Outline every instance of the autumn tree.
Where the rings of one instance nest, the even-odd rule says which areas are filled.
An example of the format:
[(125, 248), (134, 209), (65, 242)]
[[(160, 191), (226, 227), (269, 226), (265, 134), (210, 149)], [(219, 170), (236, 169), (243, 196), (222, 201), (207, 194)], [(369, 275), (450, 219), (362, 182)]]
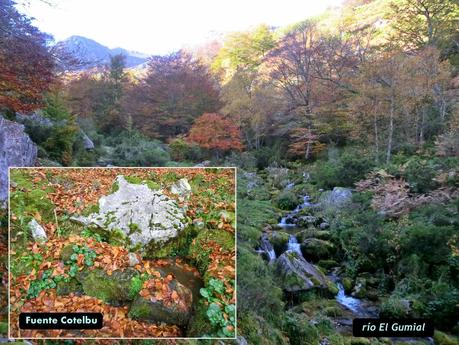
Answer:
[(282, 105), (282, 101), (273, 87), (264, 81), (259, 72), (259, 68), (265, 56), (275, 45), (274, 33), (267, 25), (261, 25), (249, 31), (234, 33), (227, 37), (212, 66), (213, 70), (220, 76), (222, 83), (222, 99), (225, 105), (221, 111), (232, 119), (239, 127), (243, 135), (245, 143), (249, 149), (259, 149), (272, 126), (272, 118)]
[(110, 62), (104, 69), (100, 75), (89, 72), (81, 73), (78, 77), (71, 80), (67, 86), (67, 101), (69, 106), (73, 113), (83, 118), (88, 118), (94, 121), (95, 125), (102, 131), (108, 133), (118, 132), (128, 125), (128, 119), (125, 115), (123, 108), (123, 97), (129, 85), (129, 81), (125, 71), (125, 57), (122, 55), (116, 55), (111, 57)]
[[(323, 120), (322, 113), (340, 113), (342, 99), (350, 93), (354, 93), (349, 81), (362, 59), (361, 55), (364, 48), (358, 40), (358, 35), (351, 36), (347, 35), (331, 36), (326, 36), (320, 32), (314, 22), (305, 22), (284, 36), (277, 47), (271, 51), (266, 60), (266, 64), (273, 85), (282, 90), (287, 100), (288, 106), (285, 111), (292, 114), (296, 115), (297, 128), (301, 128), (301, 134), (296, 131), (293, 139), (298, 138), (305, 146), (303, 151), (305, 159), (310, 159), (313, 145), (317, 144), (321, 134), (318, 124)], [(299, 146), (295, 141), (294, 151), (298, 152)]]
[(41, 32), (30, 23), (30, 19), (18, 12), (14, 6), (14, 2), (10, 0), (0, 0), (0, 110), (21, 111), (30, 111), (38, 108), (43, 105), (43, 95), (49, 88), (54, 79), (54, 72), (55, 62), (47, 47), (50, 37)]
[(402, 46), (407, 49), (419, 49), (429, 45), (439, 48), (443, 46), (448, 45), (447, 41), (453, 40), (455, 45), (458, 46), (457, 33), (457, 29), (459, 14), (459, 3), (454, 0), (405, 0), (391, 3), (391, 9), (389, 16), (395, 29), (394, 40), (401, 42)]
[(231, 120), (217, 113), (205, 113), (195, 121), (189, 132), (188, 139), (190, 142), (198, 144), (202, 148), (207, 149), (214, 152), (217, 158), (219, 157), (221, 153), (230, 150), (240, 150), (244, 147), (241, 142), (241, 137), (239, 129)]
[(378, 157), (385, 146), (385, 162), (390, 162), (394, 147), (401, 144), (422, 145), (427, 138), (439, 133), (446, 124), (446, 109), (445, 90), (448, 79), (448, 64), (439, 62), (439, 52), (433, 48), (427, 48), (414, 55), (409, 55), (401, 51), (392, 50), (376, 56), (361, 66), (360, 75), (355, 80), (354, 88), (358, 91), (351, 103), (354, 112), (356, 128), (360, 128), (356, 134), (362, 134), (374, 144), (376, 156)]
[(148, 67), (148, 75), (131, 88), (126, 98), (126, 111), (133, 117), (134, 126), (146, 134), (153, 137), (163, 139), (171, 138), (181, 134), (186, 134), (197, 117), (206, 112), (216, 111), (220, 108), (219, 93), (217, 86), (206, 66), (186, 53), (180, 51), (166, 56), (155, 56), (150, 59)]

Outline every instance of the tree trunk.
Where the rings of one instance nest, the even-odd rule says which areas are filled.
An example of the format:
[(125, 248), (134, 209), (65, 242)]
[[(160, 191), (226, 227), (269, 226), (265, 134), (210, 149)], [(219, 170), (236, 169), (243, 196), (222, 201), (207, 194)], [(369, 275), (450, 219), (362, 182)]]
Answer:
[(376, 154), (375, 158), (376, 164), (379, 164), (379, 135), (378, 130), (377, 117), (375, 112), (374, 114), (374, 126), (375, 144), (375, 148)]
[(424, 130), (426, 114), (426, 109), (424, 106), (421, 112), (421, 124), (420, 128), (419, 141), (420, 145), (423, 145), (424, 143)]
[(394, 119), (395, 103), (394, 96), (392, 93), (390, 101), (390, 112), (389, 131), (388, 140), (386, 158), (386, 162), (388, 165), (389, 161), (390, 163), (393, 138), (394, 126)]

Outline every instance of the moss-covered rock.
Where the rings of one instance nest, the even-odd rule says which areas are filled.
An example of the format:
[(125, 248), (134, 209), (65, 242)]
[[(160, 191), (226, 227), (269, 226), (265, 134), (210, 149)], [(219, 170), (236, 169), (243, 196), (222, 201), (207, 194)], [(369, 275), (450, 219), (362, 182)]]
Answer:
[(119, 270), (113, 271), (111, 275), (108, 275), (103, 269), (85, 270), (81, 271), (77, 276), (77, 280), (81, 283), (83, 290), (86, 295), (98, 298), (107, 303), (115, 305), (122, 305), (133, 299), (130, 293), (133, 278), (139, 275), (138, 271), (128, 268), (123, 271)]
[(73, 278), (68, 282), (61, 281), (57, 284), (56, 291), (57, 295), (61, 296), (64, 295), (68, 295), (72, 293), (77, 294), (81, 294), (85, 291), (83, 291), (83, 287), (79, 281), (74, 278)]
[(277, 256), (281, 255), (287, 248), (287, 244), (290, 236), (288, 233), (280, 231), (274, 231), (268, 235), (268, 238), (273, 247), (275, 252)]
[(207, 229), (200, 232), (190, 245), (189, 250), (189, 255), (193, 260), (196, 266), (204, 277), (210, 262), (209, 254), (210, 256), (212, 249), (206, 249), (209, 243), (213, 242), (217, 244), (221, 247), (223, 251), (232, 251), (235, 246), (235, 239), (234, 235), (228, 232), (217, 229)]
[(436, 330), (433, 337), (436, 345), (455, 345), (459, 344), (459, 338), (451, 335), (447, 335), (446, 333)]
[(328, 259), (324, 260), (319, 260), (317, 264), (319, 267), (323, 268), (327, 271), (333, 268), (333, 267), (337, 267), (339, 265), (337, 261), (331, 259)]
[(192, 305), (193, 300), (191, 291), (177, 281), (174, 280), (169, 283), (169, 288), (176, 292), (178, 298), (170, 301), (154, 299), (147, 299), (141, 296), (137, 296), (133, 303), (130, 306), (129, 317), (134, 319), (151, 322), (162, 322), (175, 325), (183, 326), (187, 325), (191, 315)]
[(311, 227), (298, 233), (296, 236), (297, 236), (298, 241), (302, 242), (306, 240), (306, 239), (315, 238), (323, 240), (329, 240), (331, 236), (331, 235), (330, 231), (324, 230), (319, 230), (316, 228)]
[(206, 334), (210, 334), (212, 331), (212, 327), (208, 319), (206, 314), (207, 310), (207, 307), (202, 300), (196, 307), (196, 309), (191, 318), (188, 325), (187, 332), (187, 337), (201, 337)]
[(144, 257), (148, 259), (156, 259), (172, 257), (177, 256), (181, 256), (183, 257), (188, 256), (191, 243), (198, 233), (199, 229), (193, 225), (188, 225), (179, 235), (179, 236), (165, 243), (157, 242), (150, 242), (144, 249)]
[(301, 250), (305, 258), (314, 261), (318, 261), (322, 259), (326, 259), (330, 258), (333, 254), (335, 249), (333, 244), (328, 241), (322, 240), (315, 238), (310, 238), (303, 241), (301, 245)]
[(73, 248), (74, 245), (72, 244), (68, 244), (70, 245), (66, 245), (61, 251), (61, 255), (60, 256), (62, 261), (65, 262), (69, 261), (72, 254), (74, 253)]
[(343, 277), (341, 281), (346, 294), (350, 294), (352, 292), (353, 286), (353, 280), (351, 278), (347, 277)]

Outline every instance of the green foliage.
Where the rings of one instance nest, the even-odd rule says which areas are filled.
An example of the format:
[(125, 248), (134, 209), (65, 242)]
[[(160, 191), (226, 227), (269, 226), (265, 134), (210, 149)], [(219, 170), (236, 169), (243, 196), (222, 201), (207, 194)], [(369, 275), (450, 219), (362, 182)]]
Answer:
[(79, 269), (78, 262), (78, 255), (81, 254), (84, 256), (83, 262), (85, 266), (90, 267), (94, 265), (94, 259), (98, 256), (93, 250), (89, 248), (85, 245), (84, 246), (78, 245), (72, 245), (73, 252), (70, 256), (68, 260), (64, 262), (67, 265), (69, 265), (69, 271), (68, 273), (70, 277), (75, 277)]
[(312, 182), (315, 183), (318, 188), (331, 189), (336, 186), (347, 187), (353, 187), (354, 183), (364, 178), (367, 173), (375, 166), (374, 159), (372, 156), (364, 152), (357, 150), (352, 151), (348, 150), (339, 156), (326, 162), (321, 161), (317, 161), (311, 174)]
[[(224, 301), (231, 298), (231, 294), (226, 294), (226, 289), (223, 281), (213, 278), (211, 278), (205, 288), (200, 288), (200, 293), (209, 303), (209, 305), (206, 314), (212, 326), (217, 329), (216, 334), (217, 336), (228, 337), (233, 337), (235, 333), (235, 313), (236, 309), (234, 304), (228, 304)], [(234, 285), (234, 281), (231, 283)]]
[(299, 198), (291, 191), (282, 191), (276, 198), (276, 203), (279, 208), (283, 210), (291, 210), (295, 208), (299, 203)]
[(51, 276), (53, 270), (47, 270), (42, 272), (42, 274), (40, 279), (35, 280), (31, 282), (29, 288), (27, 292), (27, 298), (33, 298), (37, 297), (39, 293), (43, 290), (50, 289), (58, 287), (57, 286), (55, 279)]
[(140, 133), (135, 131), (130, 132), (121, 132), (120, 134), (112, 136), (109, 140), (109, 143), (114, 147), (113, 154), (109, 155), (108, 159), (112, 161), (114, 165), (119, 166), (164, 166), (170, 159), (169, 153), (167, 152), (162, 143), (156, 140), (151, 140)]

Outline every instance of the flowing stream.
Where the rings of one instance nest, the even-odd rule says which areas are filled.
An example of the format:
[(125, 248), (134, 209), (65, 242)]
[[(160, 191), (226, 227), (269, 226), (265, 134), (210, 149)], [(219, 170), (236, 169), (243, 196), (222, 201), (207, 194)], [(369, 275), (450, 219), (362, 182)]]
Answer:
[(295, 223), (294, 218), (303, 208), (308, 207), (314, 206), (314, 204), (310, 202), (310, 198), (308, 195), (304, 195), (306, 196), (303, 196), (303, 202), (300, 204), (292, 211), (283, 217), (281, 219), (278, 225), (279, 227), (283, 228), (296, 227)]

